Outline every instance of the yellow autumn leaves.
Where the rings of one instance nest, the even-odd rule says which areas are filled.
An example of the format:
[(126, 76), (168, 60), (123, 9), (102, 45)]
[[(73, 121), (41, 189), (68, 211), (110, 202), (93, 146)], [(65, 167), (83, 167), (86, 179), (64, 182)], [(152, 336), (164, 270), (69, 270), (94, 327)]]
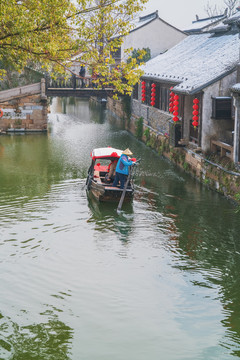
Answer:
[(0, 66), (0, 72), (3, 72), (4, 64), (11, 65), (20, 70), (29, 62), (40, 63), (47, 71), (65, 72), (67, 67), (71, 65), (71, 61), (73, 57), (86, 66), (90, 72), (98, 74), (96, 86), (114, 86), (117, 92), (130, 94), (133, 86), (139, 79), (141, 73), (134, 60), (129, 62), (123, 61), (116, 62), (114, 56), (121, 45), (123, 38), (132, 29), (132, 20), (148, 0), (77, 0), (73, 2), (69, 0), (1, 0), (0, 5)]

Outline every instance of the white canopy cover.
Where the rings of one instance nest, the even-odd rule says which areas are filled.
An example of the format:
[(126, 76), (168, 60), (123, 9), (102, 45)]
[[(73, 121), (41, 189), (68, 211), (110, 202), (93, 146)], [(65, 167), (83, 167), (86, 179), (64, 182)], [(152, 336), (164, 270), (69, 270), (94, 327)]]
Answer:
[(93, 160), (103, 158), (114, 157), (119, 158), (121, 155), (123, 151), (115, 148), (109, 147), (106, 147), (102, 148), (97, 148), (92, 151), (91, 156)]

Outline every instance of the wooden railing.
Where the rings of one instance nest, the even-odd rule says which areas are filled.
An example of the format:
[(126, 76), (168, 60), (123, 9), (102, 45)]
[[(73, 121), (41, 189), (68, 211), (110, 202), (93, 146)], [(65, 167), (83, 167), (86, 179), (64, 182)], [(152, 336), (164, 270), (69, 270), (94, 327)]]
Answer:
[(230, 145), (226, 143), (222, 142), (221, 141), (212, 139), (211, 142), (211, 151), (215, 153), (219, 152), (221, 157), (225, 156), (229, 156), (232, 160), (233, 156), (233, 146)]
[(105, 98), (111, 94), (112, 94), (113, 90), (112, 88), (99, 88), (94, 84), (94, 80), (91, 76), (87, 76), (83, 78), (75, 76), (71, 76), (73, 77), (65, 79), (64, 77), (56, 79), (46, 78), (46, 96), (66, 96), (87, 97), (96, 96)]
[(93, 80), (91, 76), (89, 76), (82, 78), (74, 76), (70, 77), (72, 78), (67, 78), (67, 79), (63, 77), (55, 79), (49, 78), (47, 79), (46, 84), (47, 88), (56, 89), (75, 89), (88, 88), (92, 88), (97, 87), (93, 84)]

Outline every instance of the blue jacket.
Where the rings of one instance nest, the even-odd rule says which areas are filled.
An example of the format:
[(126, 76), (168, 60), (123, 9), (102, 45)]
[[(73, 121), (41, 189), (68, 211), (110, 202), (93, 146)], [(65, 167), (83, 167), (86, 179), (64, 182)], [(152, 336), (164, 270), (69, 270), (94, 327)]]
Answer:
[(129, 174), (129, 166), (133, 165), (132, 164), (132, 161), (128, 161), (128, 156), (124, 154), (122, 154), (119, 159), (116, 167), (116, 172), (127, 175)]

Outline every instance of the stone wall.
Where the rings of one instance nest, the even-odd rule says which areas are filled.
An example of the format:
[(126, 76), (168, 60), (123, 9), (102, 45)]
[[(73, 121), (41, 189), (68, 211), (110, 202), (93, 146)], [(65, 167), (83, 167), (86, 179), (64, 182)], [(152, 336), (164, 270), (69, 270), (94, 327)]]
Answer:
[(156, 109), (147, 108), (147, 106), (139, 106), (138, 102), (134, 100), (132, 102), (132, 117), (126, 121), (127, 116), (124, 112), (121, 101), (108, 100), (108, 107), (112, 113), (115, 113), (115, 119), (120, 123), (135, 136), (137, 136), (137, 128), (141, 117), (143, 118), (142, 129), (142, 135), (140, 139), (160, 155), (164, 156), (205, 185), (231, 199), (236, 201), (240, 192), (240, 173), (236, 172), (235, 169), (231, 168), (233, 164), (229, 163), (229, 159), (226, 159), (226, 165), (221, 165), (216, 161), (207, 159), (203, 153), (199, 152), (197, 148), (183, 147), (174, 147), (170, 146), (169, 135), (169, 116), (164, 114), (161, 116)]
[(126, 121), (127, 119), (127, 115), (124, 110), (123, 105), (122, 99), (115, 100), (112, 98), (108, 97), (107, 105), (107, 109), (113, 113), (120, 119)]
[(156, 108), (154, 107), (150, 107), (140, 103), (140, 102), (136, 100), (132, 100), (132, 116), (135, 120), (141, 117), (144, 119), (144, 123), (149, 126), (153, 128), (158, 132), (163, 134), (168, 133), (169, 133), (169, 122), (172, 118), (172, 116), (167, 113), (160, 111)]
[(41, 93), (32, 95), (23, 95), (19, 94), (14, 98), (10, 90), (10, 100), (1, 101), (0, 108), (4, 114), (0, 118), (0, 132), (23, 131), (46, 131), (47, 127), (48, 105), (46, 96), (43, 94), (44, 90)]

